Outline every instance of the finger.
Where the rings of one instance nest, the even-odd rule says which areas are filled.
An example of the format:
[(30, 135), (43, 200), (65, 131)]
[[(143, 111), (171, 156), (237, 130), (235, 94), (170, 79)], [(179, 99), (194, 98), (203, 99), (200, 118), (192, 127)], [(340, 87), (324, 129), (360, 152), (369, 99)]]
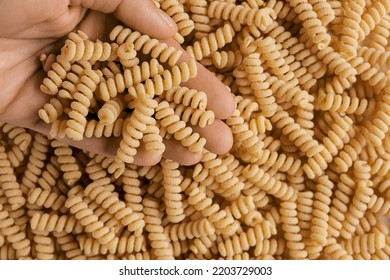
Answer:
[[(184, 86), (198, 90), (206, 93), (208, 98), (207, 104), (207, 108), (215, 113), (216, 118), (221, 119), (226, 119), (230, 117), (233, 113), (235, 109), (235, 105), (234, 96), (221, 81), (219, 81), (217, 77), (198, 62), (197, 66), (198, 70), (196, 78), (194, 78), (182, 84)], [(182, 49), (180, 45), (172, 39), (166, 39), (161, 41), (178, 49)], [(189, 55), (185, 52), (184, 52), (179, 62), (185, 61), (189, 61), (191, 59)]]
[(224, 154), (230, 151), (233, 145), (233, 138), (232, 133), (229, 127), (222, 121), (217, 119), (212, 124), (207, 126), (203, 128), (196, 126), (192, 127), (194, 131), (199, 133), (203, 137), (206, 139), (206, 143), (205, 148), (211, 152), (218, 154)]
[(197, 163), (201, 160), (201, 155), (199, 154), (193, 153), (191, 152), (179, 142), (177, 140), (170, 138), (172, 139), (166, 139), (165, 138), (164, 143), (166, 147), (163, 157), (170, 159), (177, 162), (181, 165), (188, 166), (193, 165)]
[(112, 15), (108, 15), (97, 11), (89, 10), (88, 13), (80, 24), (78, 29), (82, 31), (88, 35), (89, 40), (95, 41), (98, 39), (105, 42), (109, 40), (109, 35), (111, 31), (115, 26), (119, 24), (119, 21)]
[(127, 26), (155, 38), (168, 38), (174, 35), (177, 31), (177, 27), (174, 21), (166, 14), (161, 10), (157, 8), (152, 0), (113, 0), (109, 1), (105, 0), (70, 0), (70, 6), (81, 6), (107, 14), (112, 13), (122, 22)]

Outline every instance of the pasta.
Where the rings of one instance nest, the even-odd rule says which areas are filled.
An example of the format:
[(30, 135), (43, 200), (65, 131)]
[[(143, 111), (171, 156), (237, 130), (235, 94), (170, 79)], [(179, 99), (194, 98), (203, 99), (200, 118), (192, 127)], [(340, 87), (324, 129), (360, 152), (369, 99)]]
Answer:
[[(162, 41), (120, 25), (114, 27), (106, 41), (92, 40), (80, 29), (70, 33), (58, 53), (43, 54), (38, 58), (46, 75), (39, 87), (48, 100), (37, 113), (41, 120), (51, 127), (49, 136), (0, 121), (0, 259), (64, 259), (85, 260), (198, 259), (260, 260), (267, 259), (390, 259), (390, 176), (389, 22), (390, 2), (386, 0), (371, 1), (279, 0), (214, 1), (198, 0), (160, 0), (153, 2), (177, 23), (178, 31), (173, 37), (189, 55)], [(191, 88), (192, 80), (204, 72), (200, 65), (213, 73), (233, 94), (236, 107), (232, 115), (224, 121), (231, 130), (234, 144), (230, 151), (222, 155), (209, 151), (207, 141), (195, 127), (206, 129), (221, 122), (211, 109), (219, 100), (209, 100), (208, 92), (198, 90), (210, 81), (199, 81), (200, 88)], [(88, 138), (116, 138), (119, 144), (115, 158), (69, 147), (60, 140), (66, 137), (78, 141)], [(165, 157), (167, 140), (178, 142), (201, 157), (200, 163), (186, 167)], [(138, 166), (133, 163), (140, 147), (152, 158), (162, 158), (155, 166)]]

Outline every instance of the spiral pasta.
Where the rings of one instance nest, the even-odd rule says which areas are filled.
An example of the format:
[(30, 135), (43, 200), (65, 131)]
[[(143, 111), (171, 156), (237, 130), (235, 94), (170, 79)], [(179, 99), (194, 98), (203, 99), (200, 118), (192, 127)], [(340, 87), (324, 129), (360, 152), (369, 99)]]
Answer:
[(256, 25), (259, 29), (263, 31), (272, 21), (276, 19), (276, 13), (273, 9), (267, 8), (263, 8), (259, 9), (253, 8), (253, 9), (245, 7), (241, 5), (230, 4), (222, 1), (213, 1), (210, 5), (208, 10), (208, 14), (210, 18), (214, 18), (228, 20), (242, 24), (251, 25)]
[(199, 134), (195, 132), (182, 121), (180, 121), (180, 117), (174, 114), (174, 110), (170, 107), (168, 102), (164, 101), (157, 106), (155, 116), (161, 125), (161, 126), (166, 128), (168, 133), (173, 135), (175, 139), (181, 142), (184, 146), (189, 148), (189, 150), (195, 153), (201, 153), (206, 141)]
[(110, 34), (110, 40), (116, 42), (120, 45), (125, 42), (134, 44), (134, 49), (137, 51), (141, 51), (145, 54), (150, 54), (152, 58), (157, 58), (163, 63), (168, 62), (169, 66), (174, 66), (177, 62), (180, 57), (182, 52), (172, 47), (168, 47), (165, 43), (161, 43), (156, 39), (152, 39), (147, 35), (143, 35), (136, 31), (132, 31), (131, 29), (123, 27), (119, 25), (114, 28)]

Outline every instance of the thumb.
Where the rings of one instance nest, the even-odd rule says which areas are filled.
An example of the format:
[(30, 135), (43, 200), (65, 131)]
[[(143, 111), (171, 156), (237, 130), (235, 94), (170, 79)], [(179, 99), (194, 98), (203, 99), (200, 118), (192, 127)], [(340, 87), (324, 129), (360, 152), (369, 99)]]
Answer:
[(112, 13), (116, 16), (117, 19), (127, 26), (135, 30), (148, 35), (152, 37), (162, 39), (172, 37), (177, 31), (177, 27), (174, 21), (164, 12), (156, 7), (152, 0), (74, 0), (70, 0), (70, 6), (80, 6), (107, 14)]

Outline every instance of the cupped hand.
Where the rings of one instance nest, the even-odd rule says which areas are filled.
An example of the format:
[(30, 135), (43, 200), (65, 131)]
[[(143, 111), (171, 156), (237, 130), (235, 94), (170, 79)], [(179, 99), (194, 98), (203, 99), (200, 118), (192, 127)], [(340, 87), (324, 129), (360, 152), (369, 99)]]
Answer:
[[(40, 91), (39, 87), (45, 75), (41, 67), (39, 58), (42, 53), (58, 53), (68, 33), (79, 29), (85, 32), (93, 40), (97, 39), (106, 40), (111, 29), (120, 22), (129, 27), (155, 38), (161, 39), (168, 44), (176, 47), (181, 48), (171, 37), (177, 30), (175, 23), (167, 15), (157, 8), (151, 0), (37, 0), (16, 0), (10, 1), (0, 0), (0, 120), (6, 122), (47, 134), (51, 127), (40, 120), (37, 112), (51, 98)], [(185, 83), (185, 86), (206, 92), (208, 96), (208, 109), (213, 110), (217, 119), (212, 125), (204, 128), (194, 127), (194, 130), (207, 140), (206, 148), (211, 151), (220, 154), (228, 152), (232, 145), (232, 135), (229, 128), (222, 120), (228, 118), (234, 111), (234, 97), (215, 76), (198, 63), (198, 73), (197, 77)], [(72, 146), (105, 155), (115, 156), (120, 139), (114, 138), (94, 138), (75, 141), (68, 139), (62, 139)], [(164, 157), (174, 160), (184, 165), (190, 165), (200, 161), (200, 155), (192, 153), (174, 140), (164, 140), (166, 148)], [(141, 146), (133, 163), (141, 165), (155, 165), (161, 158), (151, 158)], [(190, 60), (189, 56), (185, 53), (181, 60)]]

